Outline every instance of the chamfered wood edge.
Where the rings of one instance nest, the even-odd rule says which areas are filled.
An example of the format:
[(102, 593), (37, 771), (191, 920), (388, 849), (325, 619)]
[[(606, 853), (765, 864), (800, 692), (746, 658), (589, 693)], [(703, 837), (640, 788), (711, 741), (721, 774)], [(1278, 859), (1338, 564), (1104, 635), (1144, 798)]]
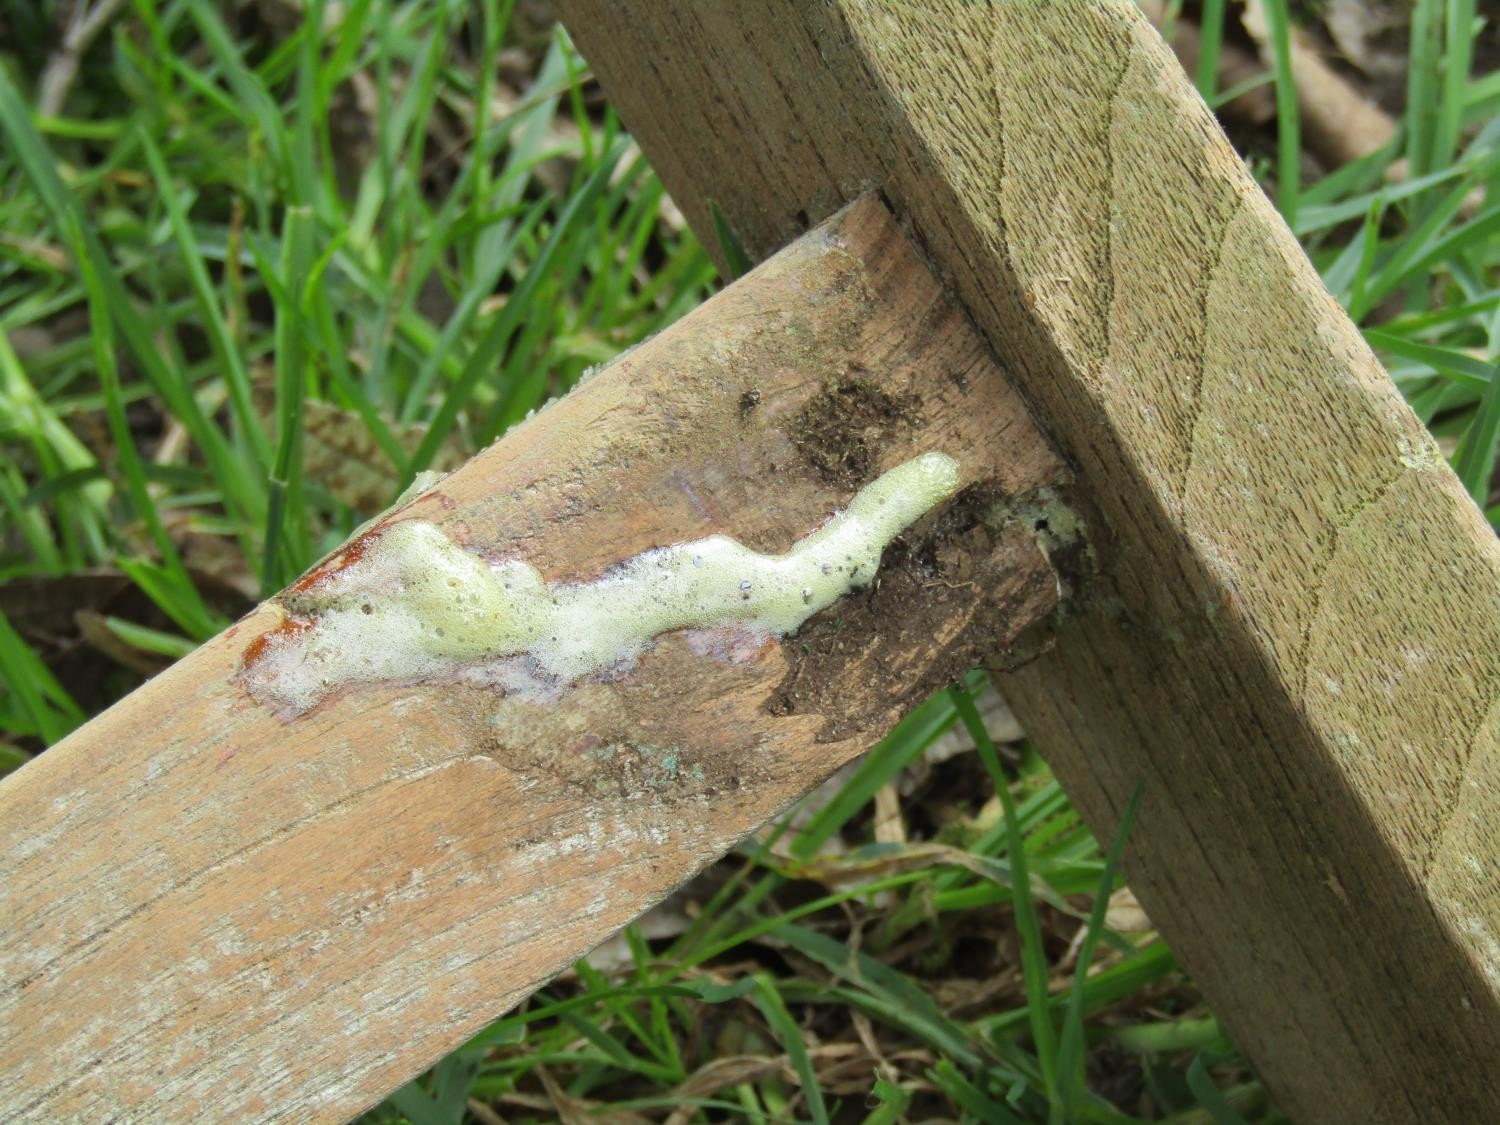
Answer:
[(1164, 48), (1131, 4), (765, 3), (718, 5), (563, 0), (563, 17), (633, 131), (710, 247), (709, 199), (750, 249), (763, 253), (856, 192), (878, 186), (955, 293), (1074, 468), (1106, 582), (1100, 597), (1062, 629), (1055, 651), (1008, 679), (1007, 690), (1086, 817), (1107, 835), (1133, 782), (1146, 778), (1147, 800), (1129, 852), (1132, 884), (1290, 1111), (1307, 1119), (1474, 1120), (1500, 1101), (1500, 914), (1493, 795), (1500, 787), (1500, 617), (1495, 539)]

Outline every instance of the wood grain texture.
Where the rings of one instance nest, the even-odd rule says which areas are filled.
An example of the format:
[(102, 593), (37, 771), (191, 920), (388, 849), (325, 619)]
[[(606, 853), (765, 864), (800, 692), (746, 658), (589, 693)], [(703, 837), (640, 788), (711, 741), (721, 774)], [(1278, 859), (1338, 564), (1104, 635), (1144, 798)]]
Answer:
[(1050, 655), (1010, 677), (1005, 689), (1095, 830), (1107, 837), (1134, 782), (1148, 783), (1128, 858), (1133, 886), (1290, 1112), (1303, 1121), (1473, 1121), (1491, 1118), (1500, 1095), (1500, 709), (1500, 558), (1493, 535), (1156, 35), (1132, 3), (814, 0), (803, 3), (562, 0), (563, 17), (676, 199), (711, 244), (706, 202), (713, 199), (752, 252), (766, 253), (856, 193), (878, 188), (964, 306), (1075, 471), (1103, 574), (1094, 599), (1070, 618)]
[(630, 672), (577, 686), (554, 704), (451, 683), (350, 690), (289, 723), (273, 716), (233, 681), (245, 651), (282, 618), (272, 601), (0, 784), (0, 1118), (7, 1120), (342, 1120), (415, 1075), (871, 744), (916, 697), (1003, 648), (1056, 605), (1057, 579), (1027, 524), (1005, 513), (1065, 476), (986, 351), (877, 201), (835, 218), (509, 435), (389, 519), (428, 518), (476, 552), (528, 559), (551, 581), (586, 579), (641, 550), (723, 532), (762, 550), (785, 550), (880, 472), (932, 448), (958, 458), (968, 487), (888, 548), (877, 583), (812, 619), (794, 639), (740, 652), (703, 651), (702, 639), (669, 633)]

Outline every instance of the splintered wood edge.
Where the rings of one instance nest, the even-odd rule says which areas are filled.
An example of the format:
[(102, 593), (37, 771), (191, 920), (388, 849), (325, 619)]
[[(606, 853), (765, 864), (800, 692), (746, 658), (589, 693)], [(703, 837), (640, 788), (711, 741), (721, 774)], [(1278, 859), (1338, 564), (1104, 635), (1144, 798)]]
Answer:
[(575, 686), (557, 703), (454, 682), (351, 689), (297, 718), (280, 717), (243, 691), (236, 674), (285, 618), (270, 602), (0, 784), (0, 1115), (10, 1121), (119, 1116), (155, 1120), (345, 1119), (420, 1072), (874, 742), (907, 704), (975, 664), (994, 659), (1057, 604), (1058, 580), (1034, 538), (1031, 514), (1043, 499), (1056, 510), (1066, 476), (990, 357), (877, 201), (843, 212), (525, 424), (391, 517), (432, 520), (456, 543), (487, 558), (525, 558), (550, 581), (585, 580), (646, 549), (723, 532), (760, 551), (784, 551), (882, 471), (933, 449), (957, 458), (965, 488), (888, 547), (877, 581), (808, 622), (792, 639), (761, 645), (669, 633), (632, 668)]
[(1004, 689), (1098, 835), (1111, 837), (1128, 792), (1144, 778), (1146, 797), (1127, 855), (1132, 886), (1291, 1115), (1304, 1120), (1482, 1120), (1500, 1103), (1500, 742), (1500, 557), (1494, 536), (1156, 35), (1131, 3), (816, 0), (685, 5), (662, 0), (561, 0), (570, 30), (678, 202), (711, 248), (710, 199), (751, 252), (766, 253), (855, 193), (877, 186), (966, 309), (1075, 471), (1103, 577), (1097, 599), (1074, 610), (1053, 651), (1008, 679)]

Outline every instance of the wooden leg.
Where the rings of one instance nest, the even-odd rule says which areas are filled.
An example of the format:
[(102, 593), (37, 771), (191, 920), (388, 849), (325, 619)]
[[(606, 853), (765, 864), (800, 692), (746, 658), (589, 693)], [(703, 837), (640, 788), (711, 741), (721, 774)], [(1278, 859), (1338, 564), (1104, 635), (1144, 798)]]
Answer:
[(1059, 581), (1022, 513), (1067, 478), (976, 333), (950, 303), (881, 204), (867, 199), (814, 230), (672, 328), (621, 358), (376, 527), (430, 524), (473, 566), (519, 559), (552, 584), (588, 582), (646, 550), (723, 534), (760, 553), (785, 552), (883, 472), (935, 451), (956, 459), (963, 489), (887, 547), (877, 575), (782, 641), (716, 631), (675, 631), (609, 674), (508, 692), (466, 681), (474, 663), (444, 666), (436, 682), (358, 681), (296, 704), (259, 690), (252, 672), (272, 647), (321, 628), (317, 597), (373, 550), (368, 535), (0, 785), (0, 1116), (7, 1120), (344, 1120), (424, 1069), (870, 745), (905, 708), (949, 678), (999, 654), (1055, 607)]
[(1053, 651), (1008, 680), (1006, 691), (1081, 811), (1106, 838), (1136, 781), (1147, 785), (1126, 861), (1133, 888), (1294, 1119), (1309, 1121), (1471, 1121), (1493, 1119), (1500, 1093), (1500, 549), (1493, 534), (1135, 4), (1124, 0), (837, 0), (694, 2), (660, 0), (560, 0), (569, 28), (674, 196), (711, 246), (710, 199), (753, 254), (769, 252), (858, 192), (878, 187), (963, 306), (1073, 468), (1103, 581), (1060, 631)]

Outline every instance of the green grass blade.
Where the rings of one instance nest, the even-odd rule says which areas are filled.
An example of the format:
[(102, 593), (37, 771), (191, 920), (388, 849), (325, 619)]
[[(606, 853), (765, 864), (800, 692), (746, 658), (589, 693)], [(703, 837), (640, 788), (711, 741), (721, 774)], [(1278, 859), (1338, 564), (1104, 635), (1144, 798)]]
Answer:
[(1361, 303), (1365, 308), (1398, 289), (1418, 281), (1437, 266), (1448, 262), (1467, 250), (1490, 244), (1500, 232), (1500, 204), (1444, 234), (1424, 239), (1417, 233), (1404, 242), (1400, 250), (1382, 270), (1379, 277), (1372, 282)]
[(941, 734), (958, 720), (951, 693), (944, 690), (935, 694), (905, 717), (865, 756), (856, 772), (833, 799), (819, 810), (800, 830), (791, 845), (791, 854), (803, 858), (810, 857), (862, 808), (870, 802), (878, 791), (913, 761)]
[(563, 1013), (562, 1019), (598, 1049), (600, 1054), (623, 1072), (642, 1075), (661, 1084), (671, 1084), (675, 1077), (669, 1067), (634, 1054), (616, 1037), (594, 1020), (579, 1012)]
[(756, 973), (754, 979), (756, 984), (754, 999), (771, 1029), (786, 1052), (794, 1070), (798, 1075), (805, 1101), (814, 1125), (828, 1125), (829, 1120), (820, 1085), (799, 1026), (788, 1010), (774, 979), (767, 973)]
[(43, 513), (22, 493), (27, 481), (14, 463), (0, 462), (0, 502), (14, 529), (20, 533), (30, 553), (30, 563), (22, 566), (24, 572), (51, 574), (62, 573), (73, 563), (82, 564), (76, 559), (66, 559), (60, 550), (51, 526)]
[(943, 1012), (937, 1003), (906, 976), (875, 959), (804, 927), (784, 923), (775, 927), (775, 934), (798, 952), (812, 959), (850, 985), (839, 994), (862, 1005), (865, 1009), (895, 1027), (901, 1028), (966, 1068), (977, 1071), (983, 1060), (966, 1027)]
[(626, 985), (550, 1002), (543, 996), (540, 1004), (534, 996), (532, 1006), (527, 1010), (500, 1018), (469, 1040), (465, 1047), (488, 1047), (515, 1041), (518, 1030), (548, 1020), (557, 1019), (567, 1013), (596, 1006), (609, 997), (645, 997), (652, 996), (701, 998), (698, 988), (672, 984)]
[(1463, 434), (1454, 455), (1453, 463), (1455, 471), (1474, 500), (1482, 507), (1487, 503), (1496, 460), (1497, 439), (1500, 439), (1500, 365), (1491, 364), (1490, 376), (1482, 395), (1478, 407)]
[(483, 1051), (473, 1049), (460, 1050), (450, 1055), (432, 1069), (432, 1097), (439, 1114), (455, 1125), (462, 1125), (467, 1115), (466, 1104), (480, 1069), (483, 1059)]
[(1219, 92), (1209, 104), (1212, 109), (1216, 110), (1231, 103), (1246, 94), (1261, 87), (1274, 84), (1274, 73), (1267, 71), (1261, 74), (1251, 76)]
[(287, 129), (280, 110), (261, 76), (248, 66), (223, 21), (219, 6), (206, 0), (189, 0), (190, 17), (222, 74), (244, 119), (253, 124), (260, 140), (271, 154), (274, 171), (289, 184), (294, 201), (306, 201), (312, 194), (310, 185), (301, 180), (304, 171), (291, 156)]
[(476, 260), (481, 263), (502, 262), (509, 256), (505, 248), (511, 241), (512, 230), (509, 222), (482, 224), (480, 211), (504, 212), (521, 204), (531, 183), (532, 173), (547, 158), (552, 140), (551, 132), (561, 96), (570, 86), (571, 55), (565, 33), (558, 29), (532, 83), (532, 93), (512, 113), (504, 128), (508, 146), (503, 164), (490, 192), (475, 191), (473, 220), (483, 228), (474, 245)]
[(1105, 861), (1105, 867), (1094, 895), (1085, 937), (1079, 951), (1060, 1037), (1058, 1063), (1062, 1120), (1072, 1120), (1082, 1101), (1085, 1083), (1084, 1009), (1088, 973), (1105, 927), (1105, 919), (1114, 885), (1115, 877), (1125, 844), (1138, 811), (1144, 786), (1143, 782), (1137, 784), (1126, 803), (1114, 841)]
[(1398, 184), (1384, 185), (1375, 190), (1352, 195), (1339, 201), (1318, 205), (1310, 205), (1305, 192), (1295, 232), (1303, 237), (1363, 216), (1376, 204), (1383, 206), (1422, 195), (1432, 188), (1463, 176), (1467, 170), (1461, 165), (1454, 165), (1423, 177)]
[(85, 716), (77, 704), (58, 682), (44, 663), (14, 629), (4, 613), (0, 610), (0, 675), (5, 687), (31, 721), (33, 733), (50, 746), (84, 722)]
[(25, 437), (35, 455), (44, 480), (27, 492), (25, 504), (29, 507), (50, 494), (59, 496), (55, 509), (65, 551), (60, 555), (48, 522), (38, 512), (14, 513), (23, 534), (48, 569), (61, 568), (65, 556), (73, 567), (105, 563), (109, 554), (111, 485), (94, 456), (66, 424), (55, 407), (33, 385), (5, 333), (0, 330), (0, 432), (9, 440)]
[(308, 381), (308, 352), (305, 339), (307, 329), (304, 304), (312, 265), (315, 220), (309, 207), (291, 207), (286, 210), (279, 274), (285, 300), (276, 307), (276, 411), (277, 451), (267, 488), (270, 499), (264, 538), (264, 559), (262, 567), (262, 595), (270, 596), (311, 561), (305, 514), (305, 493), (300, 465), (303, 428), (303, 403)]
[(1189, 1088), (1216, 1125), (1250, 1125), (1234, 1108), (1224, 1094), (1215, 1084), (1207, 1071), (1204, 1052), (1199, 1052), (1187, 1070), (1186, 1079)]
[(156, 184), (159, 197), (166, 209), (170, 227), (181, 251), (180, 259), (186, 271), (201, 321), (227, 386), (234, 415), (261, 472), (271, 464), (270, 446), (253, 409), (249, 374), (240, 349), (230, 332), (196, 238), (193, 233), (185, 206), (160, 151), (144, 129), (138, 129), (137, 136)]
[[(12, 744), (5, 742), (0, 742), (0, 779), (8, 775), (32, 760), (33, 755)], [(0, 720), (0, 728), (4, 728), (7, 724)]]
[[(458, 305), (438, 336), (425, 347), (426, 356), (411, 382), (402, 416), (404, 421), (415, 421), (438, 377), (452, 363), (454, 380), (461, 378), (464, 368), (456, 359), (461, 339), (476, 317), (482, 305), (493, 296), (501, 278), (512, 262), (518, 245), (527, 239), (546, 214), (550, 205), (548, 199), (535, 202), (518, 223), (510, 226), (505, 241), (493, 248), (489, 256), (477, 263)], [(425, 467), (418, 464), (412, 471)]]
[(313, 213), (332, 223), (341, 222), (343, 217), (336, 187), (332, 181), (332, 145), (328, 135), (329, 107), (324, 98), (325, 84), (319, 77), (323, 71), (322, 40), (326, 9), (325, 0), (304, 0), (302, 25), (296, 65), (297, 77), (291, 136), (288, 146), (293, 173), (294, 192), (290, 201), (297, 205), (311, 208)]
[(1291, 50), (1291, 32), (1286, 0), (1264, 0), (1264, 10), (1270, 37), (1275, 84), (1278, 146), (1276, 201), (1287, 224), (1296, 229), (1298, 222), (1301, 152), (1300, 118)]
[(1325, 279), (1331, 291), (1350, 309), (1364, 305), (1380, 244), (1379, 234), (1381, 221), (1385, 212), (1384, 201), (1378, 196), (1371, 203), (1359, 231), (1327, 272)]
[(1441, 71), (1441, 89), (1431, 153), (1433, 167), (1445, 167), (1453, 162), (1463, 128), (1477, 14), (1475, 0), (1446, 0), (1444, 19), (1445, 47)]
[(716, 240), (727, 267), (730, 281), (737, 279), (750, 271), (753, 267), (753, 261), (715, 200), (709, 200), (708, 204), (710, 217)]
[(162, 561), (165, 585), (157, 600), (181, 627), (201, 641), (217, 633), (222, 624), (206, 608), (159, 516), (126, 414), (115, 356), (113, 322), (110, 315), (107, 296), (88, 256), (83, 257), (77, 262), (89, 302), (94, 363), (104, 393), (108, 425), (119, 469), (137, 516), (143, 521)]
[(453, 1116), (445, 1112), (434, 1097), (416, 1080), (402, 1087), (389, 1096), (387, 1103), (407, 1118), (411, 1125), (462, 1125), (463, 1115)]
[[(618, 1021), (636, 1041), (646, 1048), (663, 1069), (664, 1081), (668, 1084), (673, 1084), (684, 1077), (670, 1053), (649, 1031), (629, 1002), (607, 998), (601, 1002), (611, 1018)], [(585, 958), (574, 966), (581, 982), (591, 991), (608, 992), (608, 981)]]
[(1197, 87), (1203, 99), (1212, 106), (1218, 91), (1218, 79), (1225, 13), (1225, 0), (1204, 0), (1200, 20), (1200, 34), (1199, 55), (1195, 78)]
[[(482, 378), (491, 371), (518, 327), (531, 309), (531, 298), (592, 204), (605, 190), (614, 167), (624, 150), (624, 144), (617, 144), (592, 173), (581, 189), (568, 201), (543, 247), (469, 358), (455, 383), (449, 390), (412, 459), (413, 470), (419, 471), (428, 467)], [(502, 415), (502, 425), (515, 419)]]
[[(1163, 942), (1155, 941), (1130, 955), (1123, 961), (1090, 976), (1085, 984), (1085, 1013), (1095, 1011), (1161, 981), (1177, 968), (1175, 957)], [(1019, 1008), (980, 1018), (975, 1024), (978, 1029), (993, 1034), (1009, 1033), (1027, 1023), (1031, 1017), (1028, 1008)], [(1049, 998), (1049, 1005), (1062, 1014), (1068, 1000), (1067, 996), (1058, 995)]]
[(1132, 1050), (1159, 1053), (1201, 1048), (1222, 1041), (1224, 1035), (1218, 1021), (1212, 1017), (1198, 1018), (1180, 1018), (1157, 1023), (1135, 1024), (1113, 1030), (1108, 1037), (1113, 1041)]
[(1490, 386), (1494, 375), (1494, 363), (1473, 358), (1461, 351), (1422, 343), (1381, 330), (1367, 329), (1364, 334), (1368, 343), (1376, 350), (1388, 352), (1426, 365), (1445, 377), (1477, 390), (1484, 391)]
[[(1303, 186), (1299, 213), (1310, 207), (1321, 207), (1336, 204), (1339, 200), (1354, 194), (1373, 191), (1386, 182), (1386, 176), (1391, 164), (1401, 156), (1402, 150), (1400, 130), (1398, 130), (1385, 145), (1326, 174), (1314, 182)], [(1274, 82), (1274, 75), (1267, 71), (1266, 78)]]
[(906, 1114), (912, 1098), (910, 1091), (883, 1078), (876, 1080), (871, 1091), (871, 1097), (877, 1104), (865, 1118), (862, 1125), (897, 1125), (906, 1120)]
[(1022, 967), (1033, 1041), (1037, 1053), (1048, 1103), (1054, 1107), (1059, 1106), (1056, 1032), (1049, 1004), (1050, 967), (1031, 891), (1029, 868), (1025, 844), (1008, 781), (1001, 768), (997, 751), (968, 693), (952, 687), (950, 693), (960, 720), (968, 731), (992, 779), (1003, 808), (1012, 873), (1011, 886), (1014, 913), (1021, 946)]
[(114, 634), (131, 647), (147, 652), (168, 657), (174, 660), (183, 658), (199, 647), (194, 641), (112, 616), (104, 616), (104, 623)]
[(1424, 176), (1434, 169), (1433, 153), (1438, 132), (1442, 101), (1438, 85), (1441, 46), (1443, 9), (1442, 0), (1417, 0), (1411, 11), (1407, 74), (1407, 92), (1405, 117), (1409, 174), (1414, 177)]
[(77, 270), (90, 270), (104, 307), (120, 331), (137, 366), (170, 410), (184, 425), (208, 461), (227, 504), (240, 515), (257, 521), (264, 510), (264, 491), (256, 487), (254, 475), (245, 473), (218, 427), (211, 422), (183, 380), (168, 367), (158, 351), (153, 332), (140, 317), (96, 233), (73, 196), (64, 185), (53, 160), (32, 125), (28, 111), (4, 70), (0, 67), (0, 130), (10, 143), (11, 152), (47, 210), (53, 227), (69, 246)]
[(962, 1074), (949, 1059), (941, 1059), (927, 1074), (933, 1083), (957, 1103), (973, 1120), (990, 1125), (1025, 1125), (1022, 1118), (978, 1088)]

